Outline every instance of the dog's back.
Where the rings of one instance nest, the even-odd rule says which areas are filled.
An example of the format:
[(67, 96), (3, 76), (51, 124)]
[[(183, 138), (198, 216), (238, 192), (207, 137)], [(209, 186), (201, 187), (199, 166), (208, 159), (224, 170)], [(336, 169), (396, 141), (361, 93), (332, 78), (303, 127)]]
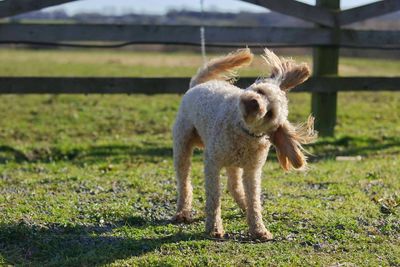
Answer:
[(234, 71), (239, 68), (250, 64), (253, 58), (253, 55), (248, 48), (246, 49), (241, 49), (235, 52), (219, 58), (214, 59), (198, 70), (197, 74), (192, 77), (190, 84), (190, 88), (183, 98), (178, 114), (174, 132), (181, 131), (182, 125), (190, 125), (196, 129), (201, 136), (205, 137), (209, 129), (215, 127), (218, 115), (223, 116), (229, 115), (229, 109), (232, 109), (236, 104), (235, 96), (239, 94), (241, 89), (226, 81), (234, 78)]
[(183, 97), (179, 112), (179, 116), (183, 116), (185, 121), (190, 122), (197, 130), (200, 136), (206, 137), (211, 129), (222, 126), (216, 124), (224, 120), (229, 120), (232, 118), (229, 118), (235, 110), (241, 89), (225, 81), (212, 80), (198, 85), (190, 89)]

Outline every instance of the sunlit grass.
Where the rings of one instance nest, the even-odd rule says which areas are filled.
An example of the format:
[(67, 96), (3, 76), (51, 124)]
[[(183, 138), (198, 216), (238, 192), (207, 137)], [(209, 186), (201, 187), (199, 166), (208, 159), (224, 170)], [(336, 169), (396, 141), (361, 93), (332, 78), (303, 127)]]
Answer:
[[(225, 229), (233, 238), (224, 242), (209, 240), (204, 234), (204, 207), (205, 201), (202, 157), (200, 152), (195, 152), (193, 168), (195, 223), (188, 225), (173, 225), (168, 222), (175, 210), (176, 193), (172, 160), (171, 128), (181, 97), (177, 95), (159, 95), (155, 96), (133, 95), (48, 96), (16, 95), (0, 96), (0, 265), (59, 266), (93, 266), (97, 265), (134, 266), (156, 265), (161, 266), (203, 265), (218, 266), (339, 266), (400, 266), (400, 182), (399, 178), (400, 160), (400, 93), (339, 93), (336, 138), (322, 138), (315, 144), (310, 146), (310, 170), (304, 173), (285, 173), (279, 168), (273, 150), (264, 169), (262, 185), (264, 222), (277, 239), (273, 242), (255, 243), (248, 241), (246, 219), (224, 189), (222, 210)], [(48, 76), (101, 75), (151, 75), (191, 76), (201, 61), (197, 55), (182, 53), (97, 52), (75, 51), (59, 53), (55, 51), (26, 51), (0, 50), (0, 75), (44, 75)], [(290, 119), (295, 122), (304, 121), (310, 112), (310, 94), (290, 94)], [(375, 61), (361, 59), (344, 59), (343, 63), (356, 69)], [(361, 161), (337, 161), (336, 156), (362, 156)], [(145, 65), (152, 57), (168, 66)], [(400, 66), (388, 60), (388, 73)], [(367, 65), (362, 75), (374, 75)], [(111, 58), (120, 62), (106, 63)]]

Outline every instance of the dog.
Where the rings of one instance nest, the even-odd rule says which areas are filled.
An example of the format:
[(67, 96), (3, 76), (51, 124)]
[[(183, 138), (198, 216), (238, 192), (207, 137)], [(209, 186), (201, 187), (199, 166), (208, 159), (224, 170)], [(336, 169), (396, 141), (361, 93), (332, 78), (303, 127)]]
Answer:
[(251, 237), (256, 239), (269, 240), (274, 237), (265, 227), (262, 219), (261, 192), (260, 181), (263, 167), (271, 144), (275, 147), (280, 165), (284, 170), (297, 169), (305, 169), (307, 163), (302, 146), (315, 140), (316, 134), (313, 128), (313, 119), (310, 115), (307, 123), (295, 126), (288, 121), (288, 104), (287, 93), (291, 89), (307, 80), (310, 75), (310, 70), (306, 63), (297, 64), (292, 60), (279, 57), (266, 48), (263, 58), (270, 68), (270, 77), (260, 78), (243, 91), (228, 81), (235, 77), (234, 71), (241, 67), (249, 65), (254, 59), (250, 49), (246, 48), (212, 60), (199, 70), (191, 80), (189, 89), (183, 97), (173, 128), (173, 154), (178, 190), (177, 212), (173, 219), (176, 222), (191, 222), (192, 188), (190, 177), (191, 155), (195, 147), (204, 148), (204, 166), (206, 197), (206, 232), (216, 238), (223, 238), (224, 234), (221, 216), (221, 202), (220, 171), (225, 167), (228, 179), (227, 184), (230, 193), (241, 209), (245, 211)]

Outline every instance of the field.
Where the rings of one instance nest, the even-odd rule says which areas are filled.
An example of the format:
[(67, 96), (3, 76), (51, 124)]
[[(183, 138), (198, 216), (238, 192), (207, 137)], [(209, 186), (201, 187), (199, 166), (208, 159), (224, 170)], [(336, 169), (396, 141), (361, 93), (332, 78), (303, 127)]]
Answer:
[[(181, 97), (177, 95), (120, 95), (60, 96), (0, 95), (0, 204), (0, 265), (55, 266), (94, 266), (101, 265), (124, 266), (204, 266), (254, 265), (264, 266), (400, 266), (400, 93), (379, 92), (375, 93), (340, 93), (338, 100), (338, 122), (335, 138), (320, 138), (318, 142), (308, 147), (311, 154), (310, 170), (304, 173), (282, 171), (278, 165), (274, 152), (270, 153), (263, 174), (263, 193), (264, 221), (276, 239), (271, 242), (254, 242), (248, 239), (245, 218), (224, 188), (222, 210), (225, 229), (231, 237), (223, 241), (210, 240), (204, 233), (204, 209), (205, 199), (202, 170), (202, 152), (195, 151), (193, 167), (195, 222), (189, 225), (176, 225), (169, 222), (175, 210), (176, 196), (174, 173), (172, 165), (171, 128)], [(23, 76), (191, 76), (202, 61), (197, 54), (179, 53), (88, 51), (33, 51), (32, 50), (0, 50), (0, 75)], [(343, 58), (339, 71), (341, 75), (400, 75), (400, 61)], [(310, 112), (310, 94), (292, 93), (290, 97), (290, 120), (296, 122), (304, 121)], [(261, 75), (262, 63), (258, 61), (242, 75)], [(362, 156), (360, 161), (338, 161), (336, 156)]]

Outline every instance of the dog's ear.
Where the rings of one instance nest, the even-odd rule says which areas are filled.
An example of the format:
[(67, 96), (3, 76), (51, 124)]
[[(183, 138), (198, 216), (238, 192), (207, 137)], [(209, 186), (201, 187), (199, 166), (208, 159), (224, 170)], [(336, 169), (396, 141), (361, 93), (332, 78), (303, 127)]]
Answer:
[(317, 137), (317, 133), (314, 131), (313, 126), (314, 119), (310, 116), (306, 124), (300, 125), (296, 127), (287, 122), (277, 128), (277, 130), (270, 135), (270, 139), (272, 143), (276, 149), (277, 157), (281, 166), (284, 170), (297, 169), (305, 169), (307, 163), (307, 159), (303, 152), (302, 144), (312, 143)]
[(264, 49), (265, 54), (263, 58), (271, 68), (271, 73), (270, 78), (274, 80), (279, 84), (280, 88), (284, 91), (288, 91), (293, 88), (307, 80), (310, 77), (311, 73), (309, 66), (305, 63), (297, 64), (294, 60), (284, 58), (280, 58), (271, 51), (267, 49)]
[(306, 81), (310, 76), (311, 74), (310, 69), (306, 63), (297, 64), (293, 61), (282, 59), (283, 60), (287, 60), (283, 62), (284, 68), (284, 76), (281, 82), (280, 87), (282, 90), (287, 91)]
[(299, 169), (303, 168), (306, 164), (306, 159), (299, 147), (300, 147), (299, 143), (298, 143), (290, 132), (288, 128), (282, 125), (278, 127), (271, 137), (271, 140), (276, 149), (277, 157), (282, 168), (287, 171), (292, 168)]

